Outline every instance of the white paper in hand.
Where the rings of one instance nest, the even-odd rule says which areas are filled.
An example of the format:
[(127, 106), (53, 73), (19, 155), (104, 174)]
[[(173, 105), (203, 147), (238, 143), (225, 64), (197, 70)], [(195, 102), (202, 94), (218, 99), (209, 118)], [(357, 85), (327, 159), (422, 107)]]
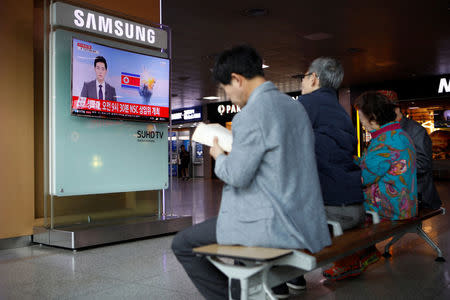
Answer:
[(214, 137), (217, 136), (219, 145), (225, 152), (230, 152), (232, 148), (232, 135), (231, 131), (217, 123), (210, 124), (200, 123), (197, 127), (191, 139), (197, 142), (208, 146), (212, 146)]

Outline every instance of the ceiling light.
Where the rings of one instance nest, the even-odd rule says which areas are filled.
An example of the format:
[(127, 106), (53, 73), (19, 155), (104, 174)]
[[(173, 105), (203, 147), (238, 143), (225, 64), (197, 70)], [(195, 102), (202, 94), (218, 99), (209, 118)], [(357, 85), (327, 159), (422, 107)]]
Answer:
[(315, 33), (303, 36), (306, 40), (307, 39), (315, 41), (323, 40), (331, 38), (332, 36), (331, 34), (320, 32), (316, 33)]
[(263, 70), (265, 68), (269, 68), (269, 66), (264, 64), (262, 66)]
[(258, 17), (265, 16), (268, 14), (268, 10), (263, 8), (250, 8), (252, 9), (247, 9), (243, 11), (243, 15), (245, 16), (254, 17)]
[(395, 61), (391, 61), (388, 60), (384, 61), (380, 61), (375, 63), (376, 66), (381, 67), (389, 67), (395, 65), (396, 63)]
[(216, 100), (220, 99), (220, 97), (214, 96), (206, 96), (208, 97), (203, 97), (203, 99), (208, 100)]
[(353, 48), (348, 48), (346, 51), (351, 54), (355, 54), (364, 52), (365, 50), (361, 48), (351, 47)]

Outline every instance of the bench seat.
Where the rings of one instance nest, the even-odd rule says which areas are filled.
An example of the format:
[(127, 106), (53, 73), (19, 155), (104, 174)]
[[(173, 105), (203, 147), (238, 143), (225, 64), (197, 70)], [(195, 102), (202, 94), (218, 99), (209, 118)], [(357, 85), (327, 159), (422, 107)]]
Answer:
[[(422, 209), (417, 217), (400, 221), (383, 221), (377, 224), (371, 224), (364, 227), (347, 230), (344, 234), (333, 237), (331, 246), (325, 248), (319, 252), (313, 254), (306, 250), (292, 249), (284, 249), (211, 244), (193, 249), (194, 253), (205, 256), (217, 267), (228, 276), (231, 283), (231, 278), (239, 279), (241, 283), (241, 299), (246, 299), (250, 295), (257, 299), (264, 299), (266, 294), (270, 299), (275, 299), (270, 288), (295, 277), (367, 247), (392, 237), (391, 241), (385, 246), (384, 256), (390, 256), (389, 248), (405, 234), (410, 232), (419, 234), (429, 245), (435, 249), (438, 255), (437, 261), (445, 261), (439, 248), (426, 234), (422, 229), (422, 221), (445, 213), (445, 209), (441, 208), (436, 210)], [(245, 266), (226, 263), (218, 258), (230, 258), (243, 262)], [(258, 289), (254, 287), (251, 294), (252, 283), (263, 287)]]

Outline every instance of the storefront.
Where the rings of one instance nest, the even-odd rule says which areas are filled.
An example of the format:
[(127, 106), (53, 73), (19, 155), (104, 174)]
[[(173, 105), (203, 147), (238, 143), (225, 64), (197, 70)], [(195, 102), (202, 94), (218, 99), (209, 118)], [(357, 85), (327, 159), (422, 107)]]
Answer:
[[(419, 122), (426, 129), (432, 140), (433, 154), (433, 173), (436, 178), (441, 179), (450, 179), (450, 74), (444, 75), (393, 82), (389, 82), (364, 88), (352, 89), (352, 100), (354, 101), (360, 94), (366, 90), (391, 90), (396, 92), (398, 96), (402, 113), (407, 117)], [(362, 130), (361, 135), (362, 149), (370, 138), (370, 135)]]
[(181, 163), (179, 157), (182, 144), (190, 155), (190, 162), (188, 168), (188, 173), (190, 178), (200, 177), (204, 177), (203, 145), (192, 141), (192, 135), (198, 123), (203, 120), (203, 111), (202, 106), (198, 106), (194, 107), (172, 110), (171, 116), (172, 120), (171, 136), (169, 142), (169, 168), (171, 168), (169, 172), (170, 175), (176, 177), (180, 177), (180, 169)]

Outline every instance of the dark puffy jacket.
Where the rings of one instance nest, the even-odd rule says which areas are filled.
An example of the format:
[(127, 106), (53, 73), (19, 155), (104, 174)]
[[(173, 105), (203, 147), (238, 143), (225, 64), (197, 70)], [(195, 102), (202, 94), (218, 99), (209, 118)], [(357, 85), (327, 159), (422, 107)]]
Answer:
[(403, 117), (400, 121), (401, 128), (412, 138), (416, 151), (417, 157), (416, 161), (417, 165), (417, 184), (418, 190), (419, 208), (431, 208), (435, 209), (439, 208), (442, 204), (433, 182), (432, 171), (432, 143), (430, 138), (425, 129), (420, 124), (413, 120)]
[(299, 100), (305, 108), (311, 121), (315, 136), (315, 147), (316, 157), (324, 203), (326, 205), (336, 206), (360, 203), (364, 202), (361, 179), (361, 170), (353, 161), (353, 155), (357, 145), (357, 141), (355, 129), (349, 116), (339, 103), (335, 90), (328, 88), (321, 88), (311, 93), (301, 96)]

